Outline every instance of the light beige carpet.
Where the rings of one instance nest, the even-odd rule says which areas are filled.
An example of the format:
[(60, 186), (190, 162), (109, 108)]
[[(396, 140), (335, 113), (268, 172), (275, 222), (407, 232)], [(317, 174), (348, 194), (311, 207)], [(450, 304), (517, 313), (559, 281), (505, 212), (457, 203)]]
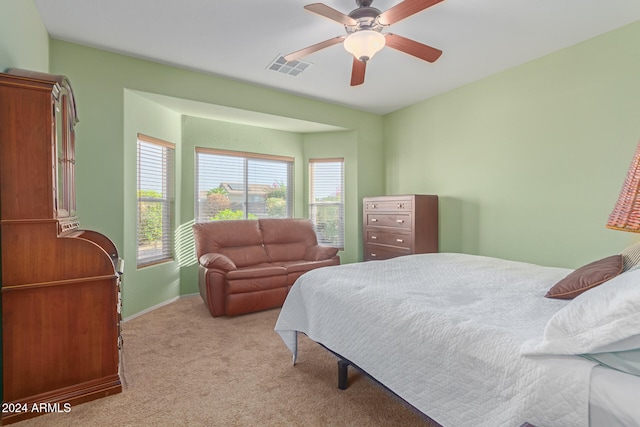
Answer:
[(293, 367), (290, 353), (273, 329), (278, 315), (278, 309), (229, 318), (211, 318), (200, 297), (188, 297), (131, 320), (123, 324), (124, 352), (123, 357), (124, 391), (120, 394), (75, 406), (70, 413), (50, 414), (13, 424), (19, 427), (34, 426), (319, 426), (429, 426), (429, 421), (378, 385), (350, 368), (350, 388), (341, 392), (337, 387), (337, 359), (326, 350), (304, 336), (300, 338), (298, 363)]

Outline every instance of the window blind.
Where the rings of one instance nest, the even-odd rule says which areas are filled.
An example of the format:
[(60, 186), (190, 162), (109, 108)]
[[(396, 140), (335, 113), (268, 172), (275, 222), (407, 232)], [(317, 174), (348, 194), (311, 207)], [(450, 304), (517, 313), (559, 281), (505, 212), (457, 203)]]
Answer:
[(310, 217), (315, 227), (319, 243), (343, 249), (344, 245), (344, 159), (309, 159), (309, 180), (310, 184), (309, 193), (309, 209)]
[(173, 191), (174, 145), (170, 143), (140, 134), (137, 143), (137, 265), (142, 266), (171, 259), (173, 250), (172, 226), (173, 218)]
[(227, 151), (196, 148), (196, 176), (195, 201), (196, 223), (217, 220), (271, 218), (283, 218), (292, 216), (293, 208), (293, 158)]

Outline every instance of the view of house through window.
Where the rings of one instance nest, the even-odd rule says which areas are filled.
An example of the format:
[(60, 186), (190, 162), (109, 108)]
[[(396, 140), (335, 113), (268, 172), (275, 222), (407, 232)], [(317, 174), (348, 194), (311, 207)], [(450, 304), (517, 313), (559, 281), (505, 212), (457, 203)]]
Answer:
[(309, 209), (310, 217), (315, 227), (319, 243), (343, 249), (344, 245), (344, 159), (309, 159)]
[(167, 260), (172, 258), (172, 240), (174, 168), (174, 144), (140, 134), (138, 134), (137, 149), (137, 265), (142, 266)]
[(195, 218), (196, 222), (235, 219), (280, 218), (292, 217), (293, 208), (293, 158), (200, 148), (196, 148), (196, 171)]

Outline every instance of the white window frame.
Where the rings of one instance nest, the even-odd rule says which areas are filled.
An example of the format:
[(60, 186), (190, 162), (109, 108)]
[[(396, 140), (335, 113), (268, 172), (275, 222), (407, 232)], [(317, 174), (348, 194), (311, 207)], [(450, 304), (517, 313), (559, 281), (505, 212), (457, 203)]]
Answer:
[[(343, 250), (345, 238), (344, 204), (345, 197), (344, 162), (344, 158), (318, 158), (309, 160), (309, 216), (315, 228), (319, 243)], [(322, 217), (321, 211), (331, 213), (332, 217)]]
[[(173, 260), (174, 244), (173, 234), (174, 224), (174, 174), (175, 144), (139, 133), (137, 137), (137, 225), (136, 230), (137, 264), (138, 268)], [(149, 216), (145, 217), (145, 207), (159, 205), (158, 213), (160, 218), (152, 222), (160, 222), (158, 231), (158, 224), (149, 224)]]
[[(195, 208), (194, 215), (196, 223), (220, 219), (289, 218), (293, 216), (294, 206), (294, 158), (292, 157), (197, 147), (195, 148)], [(280, 177), (287, 182), (273, 182), (271, 177), (263, 182), (256, 182), (255, 177), (256, 171), (262, 167), (270, 168), (269, 164), (273, 165), (276, 169), (284, 167), (286, 171), (286, 177)], [(285, 186), (284, 206), (276, 206), (260, 199), (267, 197), (268, 191), (265, 187), (281, 188)], [(207, 207), (207, 199), (214, 195), (208, 193), (220, 189), (219, 201), (212, 201), (216, 208)], [(213, 170), (224, 171), (226, 167), (229, 172), (222, 172), (214, 178)], [(277, 197), (271, 199), (271, 202), (278, 201)], [(228, 186), (233, 182), (233, 188)], [(223, 209), (222, 213), (217, 209)]]

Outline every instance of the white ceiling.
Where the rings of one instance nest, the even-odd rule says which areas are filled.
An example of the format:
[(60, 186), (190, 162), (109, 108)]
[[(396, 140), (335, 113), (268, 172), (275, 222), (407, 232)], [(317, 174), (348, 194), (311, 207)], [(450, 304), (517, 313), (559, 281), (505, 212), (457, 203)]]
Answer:
[[(342, 25), (303, 10), (303, 5), (313, 2), (302, 0), (34, 0), (50, 37), (233, 79), (379, 114), (385, 114), (498, 72), (599, 35), (640, 19), (640, 0), (446, 0), (398, 23), (386, 30), (438, 48), (444, 52), (438, 61), (431, 64), (389, 48), (382, 49), (367, 65), (365, 84), (357, 87), (350, 87), (351, 61), (348, 53), (339, 44), (304, 58), (314, 65), (297, 77), (269, 70), (268, 66), (276, 57), (346, 33)], [(346, 14), (357, 7), (354, 0), (325, 0), (325, 4)], [(398, 3), (398, 0), (375, 0), (372, 5), (383, 11)]]

